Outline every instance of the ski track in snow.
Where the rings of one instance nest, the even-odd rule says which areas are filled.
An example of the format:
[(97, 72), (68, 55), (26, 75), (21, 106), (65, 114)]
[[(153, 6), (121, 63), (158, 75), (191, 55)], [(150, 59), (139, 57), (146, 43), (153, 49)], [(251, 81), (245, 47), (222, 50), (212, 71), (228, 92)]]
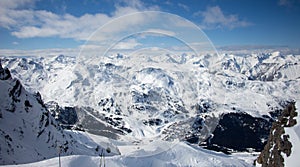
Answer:
[[(106, 166), (114, 166), (118, 167), (125, 166), (141, 166), (145, 167), (160, 166), (164, 167), (185, 166), (202, 166), (206, 167), (215, 166), (234, 166), (238, 167), (243, 166), (252, 166), (245, 162), (237, 159), (235, 157), (226, 155), (224, 154), (202, 149), (202, 148), (193, 147), (181, 142), (171, 149), (167, 151), (151, 155), (153, 156), (140, 156), (140, 152), (138, 150), (135, 155), (130, 154), (118, 155), (104, 158)], [(70, 156), (61, 157), (61, 166), (79, 167), (86, 166), (93, 167), (99, 166), (101, 162), (101, 157), (91, 156), (81, 156), (76, 155)], [(8, 167), (36, 167), (45, 166), (54, 167), (58, 166), (59, 161), (58, 157), (34, 163), (18, 165), (8, 165)], [(165, 142), (160, 144), (166, 144)]]

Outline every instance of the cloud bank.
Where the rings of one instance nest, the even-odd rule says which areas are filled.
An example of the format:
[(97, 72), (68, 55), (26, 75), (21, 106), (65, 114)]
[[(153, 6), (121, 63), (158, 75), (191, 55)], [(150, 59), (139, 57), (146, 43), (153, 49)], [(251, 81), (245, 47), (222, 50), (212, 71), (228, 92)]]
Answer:
[(252, 25), (252, 23), (245, 21), (240, 19), (238, 15), (230, 14), (225, 15), (219, 6), (214, 6), (212, 7), (207, 7), (205, 11), (199, 11), (195, 13), (194, 14), (194, 15), (199, 16), (201, 16), (203, 19), (201, 23), (201, 27), (204, 29), (220, 29), (227, 28), (232, 29), (240, 27), (246, 27)]
[(79, 17), (77, 17), (67, 13), (67, 14), (60, 15), (49, 11), (43, 10), (34, 10), (32, 9), (36, 1), (34, 0), (12, 0), (10, 1), (0, 1), (0, 26), (10, 30), (12, 35), (21, 38), (46, 37), (72, 38), (76, 40), (86, 40), (93, 32), (106, 23), (111, 20), (125, 14), (137, 12), (147, 10), (156, 10), (159, 8), (155, 6), (148, 7), (146, 8), (141, 1), (136, 0), (130, 1), (122, 1), (126, 4), (122, 6), (118, 4), (115, 4), (115, 9), (110, 15), (102, 13), (90, 14), (85, 14)]
[[(75, 16), (68, 13), (61, 15), (45, 10), (34, 10), (34, 6), (37, 0), (12, 0), (8, 1), (0, 1), (0, 27), (10, 30), (11, 34), (12, 35), (18, 38), (51, 37), (69, 38), (77, 40), (87, 40), (89, 36), (101, 26), (113, 19), (129, 13), (151, 10), (160, 10), (159, 7), (153, 5), (148, 7), (144, 3), (139, 0), (123, 0), (115, 4), (115, 10), (109, 14), (102, 13), (86, 14), (79, 16)], [(204, 29), (209, 29), (226, 28), (233, 29), (239, 27), (245, 27), (251, 25), (251, 23), (242, 20), (236, 15), (229, 14), (225, 15), (219, 6), (212, 7), (208, 7), (205, 11), (196, 12), (195, 15), (203, 17), (200, 27)], [(189, 10), (186, 5), (180, 3), (177, 5), (185, 10)], [(144, 20), (138, 20), (135, 24), (139, 24), (139, 21), (146, 21)], [(111, 31), (115, 31), (112, 28)]]

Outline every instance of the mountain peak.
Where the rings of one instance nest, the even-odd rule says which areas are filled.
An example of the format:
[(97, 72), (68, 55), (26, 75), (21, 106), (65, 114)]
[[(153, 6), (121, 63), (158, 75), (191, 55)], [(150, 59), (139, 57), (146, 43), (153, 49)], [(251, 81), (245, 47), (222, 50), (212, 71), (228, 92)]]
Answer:
[[(56, 121), (44, 104), (39, 93), (35, 94), (31, 94), (24, 88), (19, 80), (11, 77), (10, 71), (6, 68), (3, 69), (1, 65), (0, 72), (0, 117), (1, 121), (0, 128), (0, 165), (8, 164), (25, 163), (31, 162), (54, 157), (58, 155), (57, 149), (61, 149), (58, 154), (65, 155), (76, 154), (95, 155), (99, 155), (102, 148), (95, 142), (89, 139), (82, 139), (89, 144), (83, 144), (83, 141), (77, 141), (81, 139), (80, 133), (74, 133), (63, 130)], [(116, 153), (110, 153), (111, 155)]]
[(3, 80), (7, 80), (12, 77), (11, 76), (9, 69), (8, 71), (8, 68), (3, 68), (1, 62), (1, 58), (0, 61), (0, 79)]

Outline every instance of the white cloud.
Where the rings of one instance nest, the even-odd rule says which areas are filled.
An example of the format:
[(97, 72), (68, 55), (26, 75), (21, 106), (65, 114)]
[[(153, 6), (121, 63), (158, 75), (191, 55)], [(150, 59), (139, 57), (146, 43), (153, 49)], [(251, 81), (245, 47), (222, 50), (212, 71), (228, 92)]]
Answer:
[[(48, 11), (42, 10), (36, 10), (28, 9), (28, 7), (34, 5), (34, 0), (12, 0), (10, 1), (0, 1), (0, 26), (11, 30), (11, 34), (19, 38), (47, 37), (51, 37), (55, 36), (63, 38), (72, 38), (78, 40), (85, 40), (95, 31), (100, 27), (109, 21), (113, 19), (128, 13), (133, 13), (145, 10), (153, 10), (158, 8), (156, 6), (152, 6), (148, 8), (144, 7), (144, 5), (141, 1), (137, 0), (130, 1), (126, 0), (122, 1), (124, 5), (122, 6), (118, 4), (115, 5), (115, 11), (109, 15), (109, 14), (100, 13), (92, 14), (85, 14), (79, 17), (74, 16), (70, 14), (59, 15)], [(109, 31), (118, 31), (116, 30), (122, 27), (112, 27)], [(137, 22), (144, 20), (133, 20)], [(125, 22), (122, 26), (126, 25)]]
[(52, 49), (45, 49), (29, 50), (25, 50), (7, 49), (0, 49), (0, 56), (25, 56), (23, 55), (32, 56), (43, 56), (59, 55), (61, 54), (71, 56), (77, 56), (79, 52), (79, 50), (77, 47), (76, 49), (72, 48), (63, 48), (65, 49), (58, 48), (54, 48)]
[(298, 6), (300, 4), (300, 0), (278, 0), (278, 2), (277, 2), (279, 6), (289, 7), (289, 8), (293, 7), (291, 8)]
[(164, 4), (169, 6), (173, 6), (173, 4), (170, 0), (166, 0), (164, 3)]
[(34, 6), (34, 2), (37, 0), (12, 0), (6, 1), (2, 0), (1, 2), (0, 0), (0, 27), (3, 27), (9, 29), (13, 28), (16, 26), (24, 25), (25, 24), (33, 21), (33, 17), (32, 19), (31, 14), (32, 12), (29, 10), (20, 10), (25, 7), (30, 7)]
[(3, 0), (1, 1), (0, 2), (0, 7), (3, 8), (10, 9), (14, 9), (19, 7), (28, 6), (33, 6), (34, 2), (38, 0)]
[(184, 4), (180, 3), (177, 4), (177, 5), (187, 11), (189, 11), (190, 10), (188, 6)]
[(145, 6), (143, 2), (139, 0), (121, 0), (120, 2), (115, 5), (118, 6), (122, 6), (122, 3), (126, 5), (123, 6), (128, 6), (139, 9), (141, 8), (145, 8), (143, 7)]
[(238, 16), (239, 15), (228, 14), (230, 15), (225, 15), (219, 6), (216, 6), (212, 7), (208, 7), (205, 12), (200, 11), (196, 13), (195, 14), (195, 15), (199, 15), (203, 17), (202, 24), (201, 23), (202, 28), (209, 29), (226, 28), (233, 29), (239, 27), (246, 27), (251, 25), (251, 23), (240, 19)]
[(142, 44), (137, 42), (136, 39), (128, 39), (130, 40), (122, 41), (118, 43), (114, 46), (114, 49), (120, 50), (125, 49), (134, 49), (138, 46), (142, 45)]
[(110, 17), (104, 14), (96, 14), (94, 15), (86, 14), (80, 17), (76, 17), (69, 14), (66, 14), (61, 16), (50, 12), (44, 11), (36, 11), (31, 13), (33, 18), (37, 18), (37, 20), (32, 24), (25, 25), (12, 32), (12, 36), (13, 35), (19, 38), (45, 37), (57, 36), (64, 38), (72, 38), (76, 39), (81, 40), (87, 39), (90, 34), (102, 25), (111, 19)]
[(278, 5), (283, 6), (290, 6), (291, 5), (291, 1), (289, 0), (279, 0), (278, 3)]

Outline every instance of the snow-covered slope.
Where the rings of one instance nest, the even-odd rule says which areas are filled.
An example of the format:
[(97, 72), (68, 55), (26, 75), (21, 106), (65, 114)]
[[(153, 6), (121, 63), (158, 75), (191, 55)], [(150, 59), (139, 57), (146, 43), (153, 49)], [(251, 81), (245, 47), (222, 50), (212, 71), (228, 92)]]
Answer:
[[(196, 147), (191, 146), (184, 143), (179, 143), (168, 150), (163, 152), (159, 152), (161, 150), (152, 150), (153, 154), (150, 156), (140, 156), (150, 151), (145, 151), (141, 148), (133, 152), (129, 155), (125, 154), (118, 156), (109, 157), (105, 157), (101, 159), (101, 157), (81, 156), (69, 156), (61, 158), (61, 166), (79, 167), (84, 166), (94, 167), (101, 166), (100, 163), (104, 166), (121, 167), (125, 166), (150, 167), (157, 166), (162, 167), (185, 166), (217, 167), (225, 167), (229, 166), (234, 167), (241, 167), (252, 166), (241, 160), (239, 160), (234, 157), (211, 151)], [(58, 165), (58, 158), (55, 158), (43, 161), (19, 166), (25, 167), (28, 166), (33, 167), (46, 166), (53, 167)], [(165, 147), (167, 143), (157, 143), (156, 148)], [(11, 165), (15, 167), (20, 165)], [(158, 154), (154, 152), (158, 151)]]
[(41, 57), (18, 57), (2, 58), (2, 64), (8, 68), (9, 68), (13, 76), (20, 80), (24, 86), (27, 91), (34, 92), (42, 92), (43, 99), (47, 101), (58, 101), (60, 98), (59, 102), (70, 101), (70, 103), (74, 101), (67, 98), (71, 98), (75, 95), (66, 95), (65, 90), (70, 85), (72, 81), (76, 79), (76, 76), (73, 71), (76, 63), (74, 57), (69, 57), (62, 55), (57, 56)]
[[(0, 164), (15, 164), (32, 162), (58, 156), (58, 151), (62, 155), (82, 154), (87, 155), (98, 155), (104, 148), (86, 137), (85, 140), (79, 140), (81, 135), (70, 131), (64, 131), (57, 123), (45, 106), (39, 93), (31, 94), (25, 90), (19, 80), (12, 78), (10, 72), (7, 68), (2, 68), (0, 63), (0, 141)], [(109, 154), (114, 154), (118, 153), (112, 146), (113, 153)]]
[[(123, 155), (105, 159), (112, 165), (129, 164), (136, 164), (153, 160), (160, 165), (171, 166), (179, 163), (200, 166), (208, 164), (219, 166), (221, 160), (227, 165), (239, 166), (241, 162), (234, 160), (229, 164), (230, 157), (218, 154), (215, 158), (210, 159), (206, 157), (214, 157), (214, 153), (186, 145), (178, 141), (188, 141), (192, 143), (201, 143), (216, 144), (223, 147), (224, 142), (216, 142), (222, 133), (235, 134), (223, 139), (235, 141), (235, 135), (244, 135), (243, 140), (252, 140), (255, 144), (250, 143), (239, 146), (224, 145), (232, 149), (243, 150), (249, 147), (259, 150), (266, 141), (266, 133), (270, 128), (270, 124), (290, 101), (299, 101), (300, 79), (300, 57), (296, 55), (282, 55), (280, 52), (239, 55), (228, 54), (195, 56), (191, 55), (160, 55), (156, 56), (136, 55), (141, 57), (134, 57), (120, 54), (97, 58), (92, 60), (61, 55), (44, 57), (6, 57), (2, 58), (3, 65), (11, 70), (12, 75), (21, 81), (30, 92), (40, 92), (55, 119), (47, 112), (43, 105), (33, 110), (44, 111), (35, 115), (26, 116), (26, 110), (42, 105), (31, 101), (37, 98), (24, 90), (20, 102), (14, 102), (13, 98), (3, 91), (3, 106), (0, 113), (3, 118), (16, 113), (3, 112), (13, 104), (22, 109), (21, 118), (40, 120), (44, 112), (50, 120), (57, 121), (61, 124), (73, 124), (77, 119), (76, 126), (90, 133), (106, 136), (118, 140), (111, 142), (117, 145)], [(73, 156), (64, 158), (66, 163), (91, 160), (92, 165), (97, 165), (98, 157)], [(171, 142), (166, 144), (176, 148), (169, 150), (165, 149), (154, 155), (151, 150), (160, 148), (150, 144), (162, 140)], [(44, 136), (43, 140), (47, 141), (46, 131), (57, 131), (58, 138), (64, 141), (70, 141), (66, 138), (61, 139), (60, 135), (68, 133), (54, 126), (54, 130), (44, 130), (40, 136)], [(16, 83), (10, 79), (6, 79), (0, 82), (5, 83), (1, 90), (12, 90)], [(29, 133), (35, 139), (39, 133), (39, 122), (38, 120), (33, 128), (37, 128), (36, 133)], [(53, 164), (58, 160), (53, 159), (32, 165)], [(47, 158), (56, 156), (57, 152), (51, 150)], [(149, 149), (144, 152), (138, 149), (149, 145)], [(17, 133), (17, 130), (2, 127), (10, 132)], [(5, 134), (4, 139), (8, 148), (10, 139), (5, 139)], [(170, 164), (163, 162), (163, 157), (169, 160)], [(138, 150), (129, 151), (130, 155), (126, 150), (135, 148)], [(242, 128), (235, 133), (231, 133), (237, 128)], [(42, 129), (47, 123), (41, 123)], [(253, 135), (246, 135), (245, 130)], [(75, 139), (84, 138), (85, 134)], [(170, 161), (175, 157), (180, 160)], [(195, 157), (187, 151), (199, 156)], [(11, 139), (17, 138), (16, 133)], [(67, 119), (71, 114), (73, 119)], [(216, 126), (218, 134), (214, 132)], [(95, 142), (91, 148), (95, 149)], [(86, 154), (81, 150), (79, 154)], [(191, 157), (184, 157), (183, 153)], [(225, 131), (228, 127), (231, 132)], [(144, 158), (131, 158), (137, 156)], [(78, 146), (72, 146), (75, 150)]]
[[(272, 117), (269, 112), (281, 108), (283, 102), (297, 99), (299, 89), (299, 56), (293, 55), (283, 55), (278, 52), (238, 56), (225, 54), (219, 56), (207, 55), (200, 56), (186, 55), (177, 56), (165, 55), (150, 58), (143, 55), (137, 55), (142, 58), (133, 58), (129, 56), (119, 54), (108, 57), (99, 57), (98, 59), (88, 60), (81, 59), (76, 64), (76, 58), (63, 55), (44, 57), (3, 58), (3, 64), (12, 70), (12, 74), (22, 81), (27, 89), (40, 92), (45, 101), (54, 101), (63, 107), (89, 107), (93, 110), (85, 110), (90, 115), (106, 124), (119, 127), (125, 133), (131, 136), (141, 138), (159, 136), (171, 139), (172, 137), (161, 134), (174, 128), (173, 122), (181, 122), (184, 128), (189, 128), (200, 119), (207, 117), (218, 120), (219, 115), (230, 112), (245, 112), (256, 117), (268, 116)], [(210, 132), (215, 128), (200, 130), (198, 134), (204, 134), (203, 130)], [(185, 136), (190, 134), (181, 130), (181, 136)]]
[[(256, 133), (254, 142), (259, 141), (257, 149), (259, 150), (266, 140), (264, 133), (271, 127), (269, 121), (273, 121), (290, 101), (299, 101), (300, 61), (299, 55), (284, 55), (279, 52), (238, 55), (229, 54), (196, 56), (190, 55), (163, 55), (156, 57), (150, 57), (146, 55), (136, 55), (141, 58), (118, 54), (87, 60), (82, 57), (78, 58), (63, 55), (43, 57), (6, 57), (2, 59), (4, 66), (12, 69), (12, 74), (17, 78), (32, 92), (39, 91), (46, 102), (55, 101), (62, 108), (69, 107), (78, 114), (78, 122), (86, 131), (99, 135), (103, 135), (124, 141), (135, 142), (139, 147), (145, 143), (139, 141), (149, 142), (157, 140), (175, 141), (179, 140), (188, 141), (194, 143), (209, 142), (205, 139), (213, 139), (211, 142), (217, 141), (212, 138), (212, 134), (217, 126), (219, 130), (237, 125), (248, 130), (252, 133)], [(254, 147), (253, 145), (245, 145), (241, 148)], [(234, 140), (233, 136), (224, 140)], [(222, 125), (222, 121), (228, 123)]]

